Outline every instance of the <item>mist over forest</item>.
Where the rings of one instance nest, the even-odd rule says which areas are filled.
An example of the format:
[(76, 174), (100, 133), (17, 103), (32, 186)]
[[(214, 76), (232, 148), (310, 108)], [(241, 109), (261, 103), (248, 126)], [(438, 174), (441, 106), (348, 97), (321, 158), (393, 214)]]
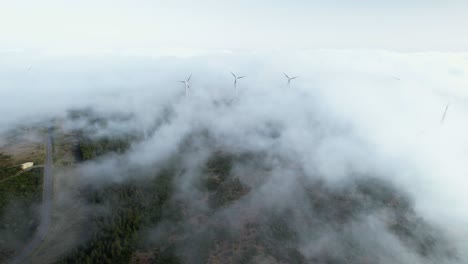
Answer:
[[(22, 135), (35, 142), (41, 142), (48, 128), (53, 129), (53, 203), (51, 227), (41, 247), (28, 259), (27, 263), (380, 263), (468, 263), (468, 225), (467, 185), (468, 125), (464, 121), (468, 113), (468, 53), (409, 53), (381, 51), (317, 50), (288, 53), (240, 53), (224, 52), (184, 57), (165, 57), (146, 54), (44, 54), (0, 53), (0, 112), (0, 147), (7, 148)], [(38, 206), (37, 190), (32, 187), (4, 203), (0, 193), (0, 262), (9, 260), (23, 246), (21, 242), (37, 224)], [(10, 228), (21, 206), (34, 221), (19, 224), (17, 233)], [(10, 156), (2, 157), (1, 169), (12, 170)], [(246, 77), (237, 81), (237, 97), (230, 71)], [(186, 97), (183, 83), (191, 74), (190, 88)], [(298, 77), (289, 84), (284, 74)]]

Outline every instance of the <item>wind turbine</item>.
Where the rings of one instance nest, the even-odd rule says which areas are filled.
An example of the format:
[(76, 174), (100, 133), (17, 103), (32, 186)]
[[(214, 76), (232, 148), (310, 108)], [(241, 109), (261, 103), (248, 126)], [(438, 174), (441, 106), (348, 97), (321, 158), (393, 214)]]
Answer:
[(180, 81), (178, 82), (184, 83), (185, 87), (185, 97), (187, 97), (188, 93), (188, 91), (190, 88), (189, 82), (191, 78), (192, 74), (189, 74), (191, 75), (187, 78), (188, 79), (184, 81)]
[(284, 75), (288, 80), (288, 87), (290, 87), (290, 85), (291, 81), (299, 77), (300, 76), (296, 76), (290, 77), (285, 73), (283, 73)]
[(441, 123), (442, 125), (444, 121), (446, 116), (447, 112), (448, 109), (450, 104), (448, 103), (446, 107), (443, 115), (441, 121)]
[(32, 67), (30, 64), (27, 68), (27, 71), (30, 71)]
[(234, 83), (235, 93), (235, 97), (237, 97), (237, 80), (247, 77), (248, 76), (238, 76), (240, 77), (236, 76), (232, 71), (231, 73), (234, 78)]

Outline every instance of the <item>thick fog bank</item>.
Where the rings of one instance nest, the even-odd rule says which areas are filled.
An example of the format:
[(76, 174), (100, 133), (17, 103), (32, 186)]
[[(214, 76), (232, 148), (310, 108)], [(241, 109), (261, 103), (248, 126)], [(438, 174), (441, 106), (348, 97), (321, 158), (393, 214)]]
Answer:
[[(259, 185), (240, 179), (255, 190), (249, 198), (261, 197), (263, 206), (281, 206), (281, 201), (300, 199), (300, 177), (313, 177), (334, 188), (346, 188), (355, 175), (368, 175), (381, 178), (406, 194), (416, 213), (439, 228), (456, 247), (458, 257), (454, 262), (467, 262), (468, 212), (467, 191), (468, 126), (465, 121), (468, 116), (468, 53), (406, 53), (351, 51), (314, 51), (289, 54), (222, 54), (199, 56), (189, 58), (109, 55), (59, 56), (12, 54), (0, 54), (0, 110), (3, 114), (0, 120), (0, 132), (5, 132), (19, 124), (39, 122), (66, 116), (70, 109), (88, 108), (110, 118), (104, 128), (79, 120), (68, 121), (63, 124), (70, 128), (87, 128), (103, 134), (127, 132), (139, 134), (140, 139), (122, 156), (105, 158), (85, 164), (77, 170), (92, 180), (112, 168), (116, 170), (107, 180), (120, 181), (132, 176), (121, 171), (118, 164), (146, 167), (165, 162), (177, 152), (191, 134), (208, 133), (214, 148), (236, 153), (261, 153), (271, 168), (268, 182), (255, 189)], [(384, 248), (389, 245), (385, 261), (392, 261), (391, 254), (400, 254), (399, 262), (414, 263), (420, 260), (380, 227), (375, 215), (353, 222), (349, 238), (369, 231), (378, 237), (361, 241), (365, 249), (373, 239), (386, 242), (375, 246)], [(208, 143), (197, 141), (201, 147), (183, 159), (188, 180), (212, 149), (205, 149)], [(301, 250), (313, 256), (314, 244), (309, 245), (301, 236)], [(337, 238), (331, 231), (320, 246), (336, 245)], [(234, 80), (229, 71), (248, 77), (237, 80), (238, 96), (234, 90)], [(188, 78), (192, 74), (188, 96), (184, 96), (184, 84), (179, 82)], [(240, 175), (252, 171), (241, 166), (232, 169)], [(189, 183), (180, 182), (181, 193), (189, 192)], [(300, 76), (288, 84), (283, 72), (291, 76)], [(121, 113), (120, 117), (112, 118), (113, 113)]]

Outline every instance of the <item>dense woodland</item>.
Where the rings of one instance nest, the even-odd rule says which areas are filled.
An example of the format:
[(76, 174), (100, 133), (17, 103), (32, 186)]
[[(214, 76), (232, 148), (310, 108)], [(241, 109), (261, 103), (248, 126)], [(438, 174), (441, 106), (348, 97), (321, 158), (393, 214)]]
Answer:
[[(422, 257), (455, 259), (456, 254), (440, 233), (416, 215), (408, 198), (385, 182), (367, 177), (351, 183), (345, 188), (330, 189), (319, 181), (312, 182), (303, 177), (302, 191), (306, 194), (304, 204), (293, 206), (285, 210), (253, 212), (241, 207), (233, 207), (233, 217), (237, 217), (241, 227), (235, 227), (218, 214), (223, 210), (237, 203), (251, 191), (239, 178), (232, 175), (231, 171), (234, 164), (243, 160), (238, 156), (221, 152), (213, 152), (195, 184), (209, 206), (208, 211), (191, 208), (195, 201), (176, 196), (174, 192), (174, 182), (180, 172), (176, 161), (155, 175), (142, 179), (110, 184), (102, 188), (87, 186), (83, 188), (82, 195), (89, 205), (102, 206), (109, 209), (107, 213), (95, 215), (92, 220), (93, 232), (84, 243), (59, 263), (187, 263), (188, 259), (194, 263), (256, 263), (263, 259), (287, 263), (378, 263), (378, 255), (368, 251), (346, 231), (350, 224), (371, 214), (384, 210), (393, 216), (391, 221), (386, 221), (386, 228), (407, 246), (409, 250), (416, 252)], [(344, 248), (338, 256), (331, 247), (318, 251), (312, 259), (308, 259), (299, 251), (301, 234), (291, 223), (292, 219), (301, 214), (304, 206), (315, 212), (313, 218), (308, 219), (311, 228), (307, 232), (319, 232), (321, 225), (331, 229), (339, 239), (339, 246)], [(163, 234), (159, 234), (157, 239), (151, 239), (147, 232), (159, 226), (164, 229)]]
[[(122, 183), (117, 183), (99, 187), (88, 185), (82, 187), (79, 198), (84, 200), (89, 206), (103, 206), (107, 208), (106, 213), (94, 215), (89, 224), (93, 231), (84, 243), (58, 262), (61, 263), (128, 263), (138, 246), (140, 240), (142, 227), (157, 223), (162, 218), (162, 208), (170, 196), (175, 169), (169, 166), (151, 177), (145, 177), (145, 180), (129, 180)], [(80, 136), (79, 148), (82, 160), (87, 161), (111, 153), (123, 153), (130, 145), (130, 137), (92, 139), (85, 136)], [(161, 263), (168, 263), (174, 256), (160, 254)]]
[(79, 142), (80, 158), (85, 161), (87, 160), (91, 160), (98, 157), (111, 152), (118, 153), (122, 153), (129, 148), (130, 144), (130, 138), (128, 137), (116, 138), (104, 137), (97, 139), (93, 140), (87, 137), (83, 137)]
[(117, 133), (113, 136), (96, 136), (95, 134), (97, 130), (107, 128), (109, 121), (120, 121), (127, 120), (128, 116), (117, 115), (107, 118), (101, 117), (93, 111), (88, 109), (83, 110), (73, 110), (68, 112), (69, 119), (75, 122), (82, 122), (87, 124), (88, 128), (79, 129), (75, 131), (78, 139), (77, 154), (79, 160), (84, 161), (91, 160), (107, 154), (113, 153), (120, 154), (125, 152), (130, 146), (132, 142), (136, 140), (136, 136), (128, 134), (115, 132)]
[(131, 257), (133, 253), (137, 248), (141, 228), (146, 225), (160, 221), (164, 204), (168, 199), (171, 192), (171, 183), (173, 176), (173, 172), (169, 169), (162, 172), (156, 177), (146, 182), (140, 182), (130, 181), (120, 184), (113, 184), (100, 189), (96, 189), (91, 186), (84, 188), (83, 196), (90, 205), (104, 205), (110, 210), (102, 215), (96, 215), (93, 219), (93, 225), (95, 230), (87, 242), (75, 250), (60, 263), (129, 263)]
[[(379, 254), (368, 250), (349, 231), (349, 227), (370, 215), (384, 212), (388, 218), (384, 221), (386, 229), (405, 245), (407, 249), (429, 259), (456, 259), (456, 253), (440, 232), (417, 216), (408, 197), (385, 182), (368, 177), (362, 177), (336, 188), (329, 188), (319, 180), (312, 180), (305, 176), (297, 178), (301, 182), (297, 191), (304, 195), (298, 204), (293, 203), (276, 210), (250, 208), (251, 204), (243, 202), (243, 198), (248, 197), (254, 186), (247, 186), (239, 176), (233, 173), (233, 167), (245, 165), (247, 160), (261, 167), (262, 163), (255, 160), (263, 155), (231, 154), (225, 151), (215, 150), (211, 154), (193, 181), (194, 194), (183, 196), (177, 190), (177, 183), (184, 171), (179, 158), (173, 158), (162, 167), (154, 169), (135, 169), (132, 173), (139, 176), (130, 178), (122, 182), (113, 182), (98, 184), (91, 183), (80, 186), (77, 199), (95, 209), (83, 226), (81, 241), (77, 247), (69, 250), (57, 263), (248, 263), (271, 262), (284, 263), (379, 263)], [(42, 175), (42, 169), (34, 169), (0, 183), (0, 262), (13, 255), (16, 244), (10, 237), (22, 241), (31, 236), (38, 223), (35, 209), (40, 200)], [(83, 162), (111, 153), (124, 153), (129, 147), (132, 139), (128, 137), (106, 138), (93, 138), (80, 135), (79, 147)], [(302, 233), (313, 234), (320, 240), (320, 231), (325, 228), (338, 240), (307, 257), (300, 250)], [(2, 155), (3, 171), (13, 171), (8, 165), (11, 157)], [(308, 222), (301, 231), (294, 223), (299, 220)], [(340, 247), (340, 253), (336, 255), (335, 246)], [(268, 169), (261, 177), (268, 177)], [(314, 213), (309, 215), (304, 209)]]
[[(356, 223), (362, 223), (370, 216), (382, 215), (383, 228), (403, 244), (409, 252), (413, 252), (423, 258), (442, 261), (457, 259), (457, 254), (441, 233), (417, 215), (409, 198), (403, 193), (392, 187), (390, 183), (367, 176), (356, 177), (340, 186), (330, 187), (312, 176), (303, 175), (297, 177), (298, 184), (296, 202), (289, 201), (286, 206), (275, 208), (256, 207), (244, 199), (250, 195), (253, 189), (261, 187), (263, 180), (269, 178), (270, 169), (261, 170), (263, 154), (235, 154), (215, 149), (192, 180), (191, 186), (193, 192), (181, 194), (177, 187), (185, 170), (181, 160), (185, 152), (195, 155), (197, 150), (191, 147), (190, 140), (201, 140), (192, 135), (190, 139), (182, 143), (180, 153), (160, 168), (139, 168), (128, 172), (135, 176), (124, 181), (99, 184), (86, 184), (80, 187), (79, 199), (92, 208), (96, 208), (83, 228), (81, 244), (61, 258), (57, 263), (269, 263), (381, 263), (380, 252), (370, 249), (351, 231)], [(111, 153), (124, 153), (135, 138), (124, 136), (95, 138), (82, 133), (79, 137), (79, 151), (83, 162)], [(247, 165), (256, 167), (256, 185), (245, 184), (242, 177), (233, 173), (233, 168)], [(310, 243), (328, 243), (307, 256), (303, 253), (304, 233)], [(324, 229), (328, 237), (326, 242), (321, 240)], [(105, 121), (94, 119), (100, 124)]]
[(38, 224), (38, 213), (37, 208), (41, 202), (42, 192), (43, 168), (34, 168), (0, 182), (0, 263), (12, 256), (16, 249), (21, 247), (25, 241), (31, 238)]

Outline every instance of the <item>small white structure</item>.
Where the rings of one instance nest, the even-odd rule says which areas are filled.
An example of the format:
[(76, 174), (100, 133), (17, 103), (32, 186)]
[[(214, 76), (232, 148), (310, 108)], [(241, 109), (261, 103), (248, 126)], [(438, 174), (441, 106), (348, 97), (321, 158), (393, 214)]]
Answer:
[(24, 170), (32, 167), (34, 164), (33, 162), (27, 162), (22, 164), (21, 163), (21, 168)]

